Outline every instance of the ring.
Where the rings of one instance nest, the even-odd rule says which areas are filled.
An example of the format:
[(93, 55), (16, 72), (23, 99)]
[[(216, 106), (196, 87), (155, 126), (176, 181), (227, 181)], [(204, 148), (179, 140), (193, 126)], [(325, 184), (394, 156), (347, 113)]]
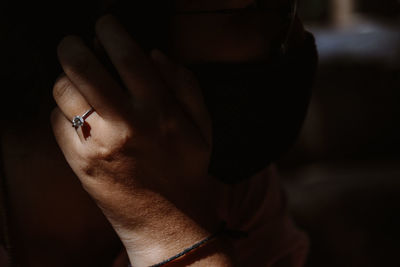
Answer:
[(91, 108), (81, 116), (75, 116), (72, 121), (72, 127), (76, 128), (77, 129), (82, 126), (84, 125), (86, 119), (93, 113), (94, 109), (92, 108)]

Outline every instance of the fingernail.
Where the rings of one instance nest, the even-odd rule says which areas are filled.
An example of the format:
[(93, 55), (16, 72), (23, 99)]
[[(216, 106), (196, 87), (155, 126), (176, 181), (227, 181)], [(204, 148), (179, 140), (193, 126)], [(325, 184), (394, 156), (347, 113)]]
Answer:
[(106, 15), (101, 16), (97, 21), (95, 26), (97, 31), (103, 30), (107, 28), (107, 26), (118, 23), (118, 21), (116, 17), (114, 15), (110, 14), (106, 14)]
[(61, 52), (66, 52), (64, 51), (70, 52), (71, 50), (74, 51), (82, 51), (83, 42), (82, 39), (77, 36), (71, 35), (64, 37), (58, 46), (58, 51)]

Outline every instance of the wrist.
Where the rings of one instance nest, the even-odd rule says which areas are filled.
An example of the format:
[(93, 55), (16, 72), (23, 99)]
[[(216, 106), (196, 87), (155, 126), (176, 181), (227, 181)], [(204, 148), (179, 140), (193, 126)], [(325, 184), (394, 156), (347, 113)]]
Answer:
[(156, 219), (157, 222), (150, 223), (139, 230), (127, 232), (121, 239), (127, 251), (131, 263), (133, 267), (150, 266), (159, 263), (176, 255), (193, 245), (210, 236), (210, 233), (205, 230), (190, 219), (183, 216), (183, 215), (171, 214), (167, 217), (164, 217), (160, 219)]
[(210, 233), (167, 200), (162, 199), (154, 199), (146, 205), (141, 205), (143, 209), (131, 212), (136, 214), (134, 222), (130, 225), (127, 223), (123, 223), (110, 220), (125, 247), (131, 263), (133, 267), (150, 266), (163, 261), (181, 252), (187, 248), (210, 236)]
[[(148, 247), (138, 255), (137, 250), (127, 249), (128, 256), (131, 260), (129, 267), (149, 266), (154, 267), (158, 267), (163, 266), (167, 267), (194, 266), (233, 266), (232, 258), (230, 257), (232, 248), (229, 244), (231, 243), (225, 238), (225, 223), (223, 223), (217, 231), (198, 242), (192, 241), (191, 245), (186, 245), (179, 249), (182, 244), (189, 242), (193, 236), (188, 236), (184, 239), (175, 239), (167, 244), (168, 248), (162, 248), (162, 245), (158, 242), (156, 246), (150, 246)], [(191, 234), (187, 232), (183, 233), (180, 231), (183, 235), (187, 234)], [(162, 244), (165, 240), (161, 240)], [(174, 241), (178, 243), (173, 244)]]
[[(181, 200), (170, 201), (160, 194), (148, 189), (136, 187), (135, 193), (110, 186), (105, 188), (95, 188), (97, 193), (94, 197), (120, 238), (125, 247), (131, 263), (133, 267), (150, 266), (159, 263), (176, 255), (188, 248), (208, 237), (217, 230), (219, 223), (210, 205), (202, 205), (210, 208), (202, 208), (200, 213), (197, 204), (187, 203), (178, 207), (173, 203), (178, 202), (182, 205)], [(117, 190), (120, 194), (114, 194)], [(109, 201), (111, 196), (113, 201)]]

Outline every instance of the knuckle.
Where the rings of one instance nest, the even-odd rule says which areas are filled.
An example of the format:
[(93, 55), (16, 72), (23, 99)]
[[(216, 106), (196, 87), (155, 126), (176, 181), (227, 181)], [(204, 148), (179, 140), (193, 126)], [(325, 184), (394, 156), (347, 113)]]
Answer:
[(103, 147), (99, 147), (96, 151), (96, 153), (95, 157), (100, 160), (105, 161), (111, 161), (114, 159), (117, 152), (117, 150), (115, 147), (107, 146), (101, 146)]
[(82, 161), (84, 162), (80, 164), (80, 171), (85, 174), (85, 175), (90, 177), (94, 177), (96, 176), (96, 172), (99, 170), (94, 163), (85, 161)]
[(132, 130), (131, 129), (127, 129), (123, 131), (122, 130), (119, 140), (119, 144), (117, 147), (120, 149), (118, 150), (122, 150), (130, 146), (133, 141), (134, 138), (134, 134)]
[(133, 137), (133, 133), (128, 129), (122, 131), (118, 131), (118, 135), (110, 142), (105, 143), (101, 141), (96, 141), (96, 148), (93, 152), (90, 157), (97, 160), (109, 162), (113, 161), (118, 158), (123, 154), (126, 149), (131, 146)]
[(53, 96), (56, 100), (59, 99), (63, 98), (68, 93), (71, 88), (72, 85), (68, 78), (65, 76), (61, 78), (55, 83), (55, 84), (53, 88)]
[(110, 145), (104, 143), (102, 139), (95, 138), (92, 140), (93, 144), (90, 149), (86, 151), (86, 155), (85, 155), (88, 160), (89, 161), (95, 163), (93, 162), (101, 161), (106, 158), (108, 158), (112, 153), (113, 155), (113, 150), (110, 146)]
[(95, 170), (92, 166), (88, 165), (83, 165), (81, 168), (82, 171), (86, 176), (93, 177), (95, 176)]

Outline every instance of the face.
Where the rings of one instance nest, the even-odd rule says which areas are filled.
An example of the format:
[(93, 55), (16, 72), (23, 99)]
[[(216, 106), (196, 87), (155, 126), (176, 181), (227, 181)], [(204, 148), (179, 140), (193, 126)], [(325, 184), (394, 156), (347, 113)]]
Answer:
[[(176, 0), (173, 7), (167, 6), (154, 10), (150, 2), (140, 4), (131, 2), (117, 2), (114, 9), (116, 14), (138, 42), (146, 49), (158, 48), (163, 50), (172, 57), (186, 65), (198, 77), (213, 124), (213, 152), (211, 160), (210, 173), (228, 183), (236, 182), (250, 177), (260, 171), (286, 151), (295, 140), (305, 115), (310, 95), (312, 77), (315, 69), (316, 53), (312, 37), (306, 38), (300, 22), (296, 19), (289, 43), (294, 48), (283, 57), (279, 52), (289, 30), (288, 13), (280, 12), (288, 4), (284, 1), (261, 1), (264, 9), (242, 9), (256, 4), (250, 0), (225, 1), (190, 1)], [(237, 10), (232, 12), (220, 12), (228, 9)], [(136, 16), (131, 10), (140, 10)]]

